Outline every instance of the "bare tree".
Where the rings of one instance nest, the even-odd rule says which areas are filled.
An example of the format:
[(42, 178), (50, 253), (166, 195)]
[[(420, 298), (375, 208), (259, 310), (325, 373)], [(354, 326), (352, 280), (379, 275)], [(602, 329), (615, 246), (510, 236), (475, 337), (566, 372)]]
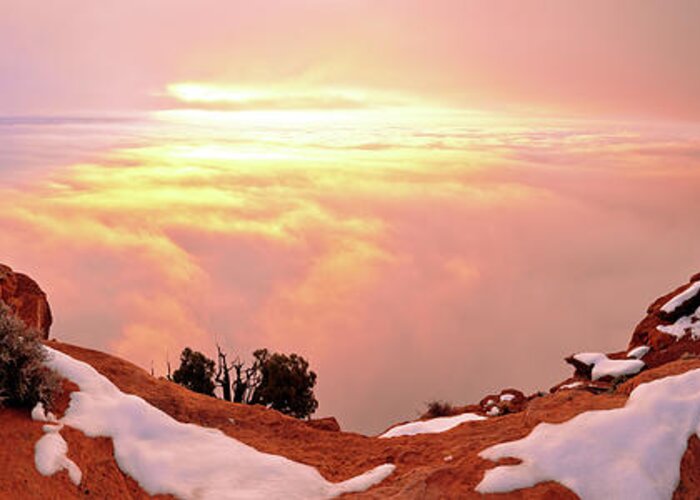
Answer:
[(231, 369), (235, 368), (235, 361), (229, 365), (227, 361), (227, 355), (217, 343), (218, 362), (217, 363), (217, 372), (215, 378), (216, 383), (222, 388), (223, 395), (223, 399), (230, 402), (232, 399), (231, 388), (232, 386), (230, 374)]
[(260, 385), (262, 381), (262, 366), (268, 357), (268, 352), (265, 348), (254, 352), (254, 362), (246, 369), (245, 364), (238, 356), (232, 364), (232, 367), (235, 373), (235, 379), (232, 384), (234, 394), (233, 401), (239, 403), (251, 404), (255, 396), (256, 390)]
[(167, 373), (166, 378), (168, 381), (172, 381), (171, 366), (169, 358), (169, 353), (166, 349), (166, 357)]
[(247, 403), (248, 382), (250, 378), (250, 369), (244, 370), (245, 363), (237, 357), (232, 366), (235, 372), (235, 379), (233, 382), (233, 391), (234, 389), (233, 401), (237, 403)]

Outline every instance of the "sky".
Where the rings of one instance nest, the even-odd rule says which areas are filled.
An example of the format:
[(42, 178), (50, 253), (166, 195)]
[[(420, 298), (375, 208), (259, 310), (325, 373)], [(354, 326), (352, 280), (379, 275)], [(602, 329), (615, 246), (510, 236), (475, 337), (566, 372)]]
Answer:
[(444, 399), (460, 404), (478, 401), (483, 395), (513, 385), (526, 391), (545, 390), (569, 373), (561, 358), (577, 350), (622, 350), (649, 302), (698, 271), (700, 186), (700, 66), (694, 61), (700, 49), (700, 4), (694, 1), (540, 2), (282, 0), (273, 2), (246, 2), (157, 0), (112, 2), (0, 0), (0, 261), (33, 276), (48, 293), (55, 315), (54, 337), (111, 352), (161, 374), (185, 345), (214, 354), (216, 342), (243, 357), (258, 347), (302, 354), (318, 373), (319, 416), (335, 415), (346, 429), (372, 433), (417, 416), (429, 400)]

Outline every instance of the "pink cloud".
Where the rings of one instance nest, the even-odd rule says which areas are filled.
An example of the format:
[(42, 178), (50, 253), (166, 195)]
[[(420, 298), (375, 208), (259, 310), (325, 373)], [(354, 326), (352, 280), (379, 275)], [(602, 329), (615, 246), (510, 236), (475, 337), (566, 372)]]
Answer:
[[(243, 355), (261, 346), (304, 354), (319, 374), (320, 414), (336, 414), (347, 427), (376, 432), (392, 421), (413, 417), (427, 399), (444, 398), (459, 403), (477, 400), (486, 392), (514, 384), (528, 391), (545, 388), (567, 372), (560, 358), (575, 350), (613, 350), (625, 346), (631, 328), (650, 300), (698, 269), (698, 175), (686, 163), (679, 165), (674, 151), (692, 142), (677, 137), (678, 147), (651, 147), (669, 138), (646, 134), (645, 139), (613, 137), (607, 131), (544, 131), (533, 133), (464, 137), (443, 132), (443, 139), (463, 145), (453, 156), (402, 163), (405, 147), (391, 151), (391, 168), (373, 168), (361, 162), (344, 165), (205, 161), (195, 167), (167, 155), (156, 158), (137, 149), (128, 153), (129, 165), (119, 167), (119, 154), (108, 153), (106, 166), (98, 163), (55, 170), (21, 190), (3, 189), (0, 193), (1, 260), (35, 277), (48, 290), (56, 316), (55, 335), (64, 340), (113, 352), (163, 374), (166, 355), (174, 361), (185, 344), (212, 353), (215, 341)], [(476, 165), (466, 144), (494, 145), (484, 164)], [(525, 154), (534, 150), (554, 162), (536, 161)], [(649, 147), (643, 159), (637, 152), (641, 143)]]

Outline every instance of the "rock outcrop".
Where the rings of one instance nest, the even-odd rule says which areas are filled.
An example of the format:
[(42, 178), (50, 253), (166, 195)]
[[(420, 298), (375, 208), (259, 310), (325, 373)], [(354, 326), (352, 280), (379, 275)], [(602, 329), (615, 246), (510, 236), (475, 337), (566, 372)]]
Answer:
[(44, 339), (48, 339), (52, 320), (52, 315), (46, 295), (35, 281), (23, 274), (15, 272), (9, 267), (0, 263), (0, 300), (7, 304), (16, 316), (22, 320), (28, 326), (34, 328), (40, 332)]
[[(682, 359), (700, 357), (700, 273), (691, 276), (689, 282), (663, 295), (652, 302), (647, 309), (647, 314), (634, 329), (626, 350), (606, 354), (610, 360), (627, 360), (637, 358), (643, 360), (645, 371)], [(571, 355), (564, 360), (573, 366), (575, 371), (572, 377), (553, 387), (549, 392), (555, 392), (559, 390), (576, 388), (595, 393), (609, 390), (624, 378), (605, 377), (595, 381), (591, 381), (592, 366), (582, 362)], [(641, 354), (635, 356), (635, 351)]]
[(700, 272), (691, 277), (689, 282), (657, 299), (648, 307), (646, 317), (636, 326), (629, 344), (630, 348), (646, 345), (651, 348), (649, 353), (644, 357), (644, 361), (651, 366), (657, 366), (679, 357), (685, 353), (700, 354), (700, 343), (696, 342), (700, 339), (700, 305)]

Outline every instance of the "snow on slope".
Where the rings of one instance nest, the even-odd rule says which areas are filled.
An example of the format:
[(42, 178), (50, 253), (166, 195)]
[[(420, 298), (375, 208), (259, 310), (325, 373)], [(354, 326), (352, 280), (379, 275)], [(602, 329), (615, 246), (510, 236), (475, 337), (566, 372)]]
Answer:
[(527, 437), (517, 441), (498, 444), (481, 452), (480, 457), (494, 461), (507, 457), (514, 457), (523, 460), (521, 464), (495, 467), (487, 472), (475, 490), (482, 493), (508, 492), (551, 480), (560, 482), (584, 499), (671, 499), (680, 478), (680, 464), (689, 439), (694, 433), (700, 435), (700, 370), (693, 370), (680, 375), (664, 378), (638, 386), (631, 394), (624, 407), (611, 410), (589, 411), (561, 424), (540, 423)]
[(430, 433), (440, 433), (451, 429), (459, 425), (464, 422), (482, 420), (486, 418), (473, 413), (464, 413), (459, 415), (447, 417), (439, 417), (428, 420), (412, 422), (396, 426), (379, 436), (379, 438), (391, 438), (396, 437)]
[(394, 466), (390, 464), (381, 465), (359, 476), (340, 483), (330, 483), (313, 467), (301, 464), (280, 456), (263, 453), (228, 436), (218, 430), (179, 422), (135, 395), (125, 394), (88, 364), (76, 360), (59, 351), (46, 347), (50, 354), (47, 365), (79, 386), (80, 392), (72, 392), (70, 405), (60, 422), (80, 430), (90, 437), (109, 437), (113, 440), (115, 458), (121, 470), (131, 476), (150, 494), (169, 493), (181, 498), (214, 499), (316, 499), (333, 497), (348, 492), (362, 491), (380, 482), (394, 471)]
[(579, 381), (574, 382), (568, 384), (562, 385), (557, 389), (561, 390), (572, 389), (583, 386), (583, 382)]
[(689, 300), (693, 299), (697, 295), (700, 293), (700, 281), (697, 281), (690, 286), (682, 292), (674, 296), (661, 307), (661, 311), (671, 314), (679, 307)]
[(679, 339), (689, 334), (694, 341), (700, 339), (700, 306), (696, 311), (690, 315), (680, 317), (676, 322), (670, 325), (665, 325), (657, 326), (657, 329), (662, 332), (675, 336)]
[(78, 466), (71, 460), (67, 457), (68, 447), (66, 442), (60, 434), (64, 424), (59, 423), (54, 414), (46, 411), (42, 403), (40, 402), (31, 410), (31, 416), (32, 420), (49, 423), (43, 426), (43, 430), (46, 434), (35, 444), (35, 465), (38, 472), (46, 476), (50, 476), (62, 470), (67, 470), (70, 479), (75, 485), (79, 485), (82, 479), (82, 472)]
[(623, 376), (637, 374), (645, 365), (643, 361), (636, 359), (613, 360), (608, 358), (604, 353), (580, 353), (573, 356), (573, 358), (587, 365), (593, 365), (591, 377), (594, 381), (606, 376), (618, 377)]
[(79, 485), (82, 479), (82, 472), (76, 464), (67, 457), (68, 446), (66, 442), (60, 434), (61, 425), (45, 425), (44, 428), (45, 433), (35, 445), (35, 465), (39, 473), (46, 476), (50, 476), (62, 470), (67, 470), (70, 479), (75, 485)]
[(629, 358), (640, 359), (644, 357), (650, 350), (650, 346), (643, 345), (635, 348), (634, 348), (627, 353), (627, 357)]

